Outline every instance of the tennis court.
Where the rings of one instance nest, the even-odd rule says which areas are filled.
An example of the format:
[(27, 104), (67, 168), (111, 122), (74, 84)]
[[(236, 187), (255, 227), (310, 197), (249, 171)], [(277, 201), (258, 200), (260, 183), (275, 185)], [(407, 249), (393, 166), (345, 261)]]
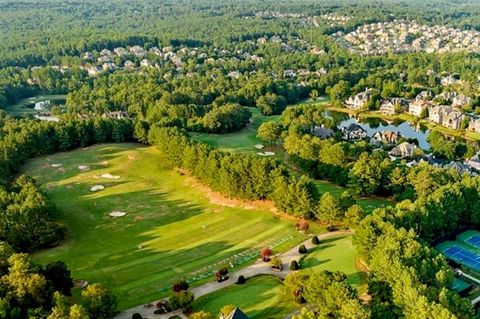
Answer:
[(480, 232), (472, 230), (470, 230), (458, 235), (456, 239), (458, 241), (466, 244), (480, 251)]
[(459, 263), (475, 271), (480, 271), (480, 255), (470, 251), (456, 244), (452, 244), (451, 246), (442, 251), (442, 252), (446, 257)]

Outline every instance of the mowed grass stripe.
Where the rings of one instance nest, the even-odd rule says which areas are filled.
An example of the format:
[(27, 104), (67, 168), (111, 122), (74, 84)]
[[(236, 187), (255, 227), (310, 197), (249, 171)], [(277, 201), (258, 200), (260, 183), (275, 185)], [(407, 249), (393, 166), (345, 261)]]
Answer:
[[(69, 152), (46, 156), (28, 162), (22, 171), (34, 177), (51, 197), (63, 215), (67, 225), (68, 233), (65, 242), (58, 247), (38, 252), (32, 256), (36, 262), (44, 263), (60, 259), (66, 261), (74, 277), (92, 282), (100, 282), (111, 288), (119, 297), (121, 310), (162, 296), (158, 291), (169, 286), (171, 282), (251, 248), (256, 248), (290, 237), (290, 246), (298, 242), (304, 237), (295, 232), (292, 223), (275, 217), (267, 210), (251, 210), (221, 206), (211, 203), (201, 190), (191, 185), (191, 179), (163, 167), (160, 153), (153, 147), (145, 147), (135, 144), (106, 144)], [(125, 217), (113, 219), (107, 214), (115, 210), (128, 212)], [(91, 193), (90, 188), (98, 184), (105, 185), (105, 189), (96, 193)], [(121, 176), (118, 179), (97, 178), (104, 173)], [(78, 165), (90, 165), (90, 171), (79, 171)], [(62, 164), (61, 169), (47, 166), (54, 163)]]

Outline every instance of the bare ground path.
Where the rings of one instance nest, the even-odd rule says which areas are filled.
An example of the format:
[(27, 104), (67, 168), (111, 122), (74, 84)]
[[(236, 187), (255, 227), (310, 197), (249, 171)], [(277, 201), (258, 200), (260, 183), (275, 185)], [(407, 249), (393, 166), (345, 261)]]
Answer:
[[(257, 260), (254, 264), (230, 274), (230, 278), (223, 282), (219, 283), (215, 281), (209, 282), (197, 287), (191, 289), (196, 299), (203, 296), (234, 284), (239, 276), (242, 275), (247, 279), (259, 275), (273, 275), (278, 277), (284, 279), (290, 271), (289, 266), (292, 260), (299, 260), (302, 256), (298, 251), (298, 247), (303, 244), (309, 249), (313, 247), (311, 243), (311, 239), (309, 238), (302, 243), (277, 256), (283, 261), (283, 271), (275, 271), (270, 267), (269, 263), (265, 263), (261, 259)], [(153, 313), (156, 309), (155, 305), (151, 307), (146, 307), (143, 304), (126, 310), (116, 316), (115, 319), (130, 319), (134, 313), (140, 313), (144, 319), (167, 319), (174, 315), (178, 315), (184, 318), (188, 318), (177, 311), (161, 315), (157, 315)], [(351, 234), (351, 232), (346, 230), (338, 231), (326, 233), (318, 235), (320, 241), (327, 238), (340, 235)], [(156, 300), (151, 302), (153, 304), (160, 300)]]

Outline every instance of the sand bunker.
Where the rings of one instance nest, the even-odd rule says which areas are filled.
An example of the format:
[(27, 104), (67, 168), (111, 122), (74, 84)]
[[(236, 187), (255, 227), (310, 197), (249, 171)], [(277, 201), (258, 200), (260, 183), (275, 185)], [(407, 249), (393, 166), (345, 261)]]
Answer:
[(119, 211), (116, 211), (109, 213), (109, 216), (116, 218), (117, 217), (122, 217), (126, 215), (128, 213), (120, 211)]
[(100, 191), (98, 190), (103, 190), (105, 187), (102, 185), (96, 185), (92, 187), (89, 189), (93, 192)]
[(257, 155), (266, 157), (267, 156), (273, 156), (276, 154), (273, 152), (265, 152), (261, 153), (263, 152), (258, 152)]
[(55, 163), (57, 164), (52, 164), (49, 166), (56, 168), (63, 166), (61, 165), (63, 164)]
[(87, 165), (82, 165), (78, 166), (78, 169), (81, 170), (88, 170), (89, 168), (89, 166)]
[(88, 281), (80, 279), (77, 279), (73, 281), (75, 287), (84, 288), (88, 285)]
[(103, 177), (101, 178), (114, 179), (118, 179), (121, 177), (117, 175), (111, 175), (110, 173), (106, 173), (99, 176)]
[(260, 150), (264, 148), (264, 145), (260, 144), (255, 144), (254, 146), (255, 148)]

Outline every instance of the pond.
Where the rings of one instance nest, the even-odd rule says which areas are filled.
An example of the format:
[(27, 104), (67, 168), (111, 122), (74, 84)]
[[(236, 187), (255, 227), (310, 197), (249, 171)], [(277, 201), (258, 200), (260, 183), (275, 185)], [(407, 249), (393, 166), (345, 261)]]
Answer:
[(400, 132), (403, 137), (410, 139), (416, 139), (420, 148), (424, 150), (428, 150), (431, 147), (427, 141), (429, 130), (425, 126), (420, 124), (416, 125), (405, 121), (399, 121), (387, 122), (379, 118), (363, 118), (361, 119), (355, 118), (345, 113), (330, 111), (326, 111), (328, 116), (332, 117), (337, 124), (338, 128), (347, 126), (353, 123), (361, 125), (367, 132), (368, 136), (372, 137), (376, 132), (388, 130)]

